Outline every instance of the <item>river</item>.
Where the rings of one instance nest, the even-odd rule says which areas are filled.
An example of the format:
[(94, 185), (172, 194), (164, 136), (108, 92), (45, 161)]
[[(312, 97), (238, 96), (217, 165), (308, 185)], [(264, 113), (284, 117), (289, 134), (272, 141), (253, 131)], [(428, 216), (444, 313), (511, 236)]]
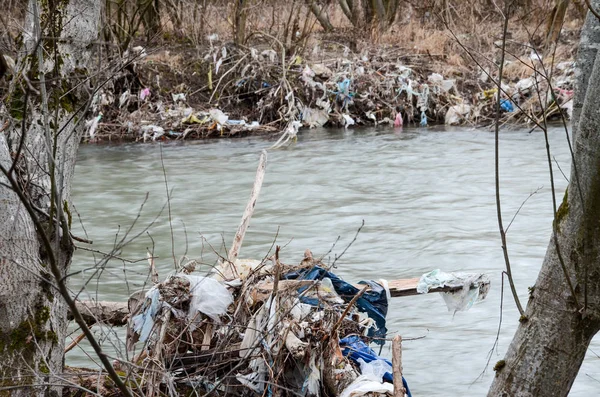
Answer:
[[(383, 278), (392, 279), (415, 277), (437, 268), (447, 271), (482, 272), (489, 274), (493, 284), (487, 299), (465, 312), (449, 313), (438, 294), (392, 299), (388, 314), (388, 330), (403, 335), (403, 369), (414, 396), (485, 395), (493, 377), (494, 362), (502, 359), (516, 328), (519, 317), (507, 287), (504, 292), (503, 320), (498, 345), (486, 370), (488, 355), (494, 345), (500, 316), (501, 276), (504, 265), (497, 223), (494, 190), (494, 134), (484, 129), (409, 129), (399, 134), (389, 129), (367, 128), (347, 131), (319, 129), (300, 132), (296, 145), (269, 152), (266, 177), (256, 210), (242, 248), (241, 258), (263, 258), (275, 241), (283, 246), (282, 262), (298, 263), (307, 247), (317, 256), (327, 253), (340, 236), (330, 256), (339, 255), (352, 240), (364, 219), (365, 225), (348, 251), (338, 262), (335, 272), (349, 281)], [(173, 270), (173, 255), (199, 259), (209, 264), (214, 262), (213, 250), (224, 252), (223, 244), (230, 244), (251, 191), (260, 150), (272, 144), (271, 140), (252, 138), (163, 144), (83, 146), (79, 152), (73, 191), (74, 204), (81, 217), (75, 233), (89, 236), (95, 250), (108, 252), (134, 221), (148, 192), (148, 198), (130, 235), (141, 233), (140, 237), (127, 245), (119, 255), (138, 262), (110, 261), (99, 278), (93, 278), (82, 297), (124, 301), (147, 281), (148, 267), (145, 257), (147, 248), (154, 249), (161, 278)], [(536, 278), (550, 237), (552, 214), (551, 194), (543, 133), (518, 130), (501, 132), (501, 193), (505, 226), (532, 192), (508, 230), (508, 246), (517, 287), (524, 305)], [(570, 157), (563, 129), (554, 127), (549, 133), (559, 202), (568, 183), (556, 166), (556, 162), (569, 177)], [(600, 358), (590, 349), (570, 396), (596, 396), (600, 387)], [(100, 255), (78, 249), (72, 269), (84, 271), (71, 279), (71, 288), (79, 288)], [(67, 364), (92, 366), (85, 344), (67, 355)], [(172, 192), (170, 227), (162, 163)], [(600, 354), (600, 345), (596, 339), (590, 348)], [(391, 355), (387, 345), (382, 354)]]

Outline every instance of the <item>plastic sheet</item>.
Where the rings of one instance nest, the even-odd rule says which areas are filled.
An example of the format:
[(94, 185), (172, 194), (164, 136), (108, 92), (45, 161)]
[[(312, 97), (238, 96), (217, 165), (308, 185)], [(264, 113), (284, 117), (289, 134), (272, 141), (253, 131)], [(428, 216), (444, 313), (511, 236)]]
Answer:
[(156, 316), (162, 306), (162, 303), (159, 299), (160, 295), (159, 291), (155, 286), (146, 292), (145, 296), (146, 300), (143, 304), (141, 312), (132, 318), (132, 329), (140, 336), (139, 340), (144, 343), (149, 337), (154, 326)]
[(445, 125), (455, 125), (460, 123), (462, 119), (465, 119), (467, 115), (471, 112), (471, 106), (466, 104), (461, 104), (450, 107), (446, 113), (445, 118)]
[[(366, 313), (375, 321), (376, 329), (370, 328), (368, 334), (371, 337), (376, 338), (375, 343), (382, 345), (386, 342), (384, 339), (387, 332), (385, 315), (386, 317), (388, 303), (385, 288), (379, 284), (373, 281), (366, 282), (361, 280), (360, 284), (370, 284), (371, 290), (366, 292), (356, 301), (356, 305), (359, 310)], [(323, 280), (325, 277), (330, 279), (336, 291), (344, 301), (349, 302), (360, 290), (340, 278), (334, 274), (320, 267), (316, 266), (311, 269), (298, 272), (292, 272), (284, 275), (284, 279)], [(301, 302), (315, 306), (319, 306), (319, 299), (301, 296)], [(302, 292), (309, 287), (302, 287), (297, 291)]]
[(443, 293), (442, 296), (449, 311), (455, 312), (460, 311), (465, 311), (472, 307), (473, 304), (484, 299), (489, 289), (489, 280), (487, 276), (482, 274), (474, 274), (469, 275), (458, 273), (447, 273), (437, 269), (422, 275), (417, 286), (417, 293), (428, 293), (431, 288), (444, 287), (446, 286), (460, 288), (458, 291), (454, 292)]
[(322, 126), (329, 121), (329, 116), (326, 110), (320, 109), (313, 109), (306, 106), (302, 112), (302, 122), (310, 128), (318, 127)]

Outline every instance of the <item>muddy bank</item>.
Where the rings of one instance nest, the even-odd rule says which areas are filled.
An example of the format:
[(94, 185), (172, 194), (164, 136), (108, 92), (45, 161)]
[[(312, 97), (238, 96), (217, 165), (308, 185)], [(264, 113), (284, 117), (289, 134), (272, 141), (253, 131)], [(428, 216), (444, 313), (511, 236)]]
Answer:
[[(486, 125), (494, 121), (497, 98), (497, 70), (486, 66), (464, 47), (462, 57), (472, 61), (457, 65), (451, 54), (411, 53), (399, 46), (385, 45), (366, 47), (358, 54), (341, 44), (322, 41), (304, 56), (289, 54), (274, 40), (265, 37), (248, 47), (213, 41), (201, 50), (184, 45), (158, 48), (133, 47), (118, 60), (124, 67), (98, 92), (86, 121), (85, 142), (179, 140), (218, 137), (236, 137), (254, 134), (280, 134), (284, 131), (292, 139), (300, 128), (331, 126), (350, 128), (354, 125), (399, 124), (424, 127), (436, 124), (459, 125)], [(508, 42), (500, 103), (502, 123), (534, 125), (544, 117), (567, 120), (571, 114), (574, 74), (574, 60), (578, 35), (570, 34), (556, 47), (544, 51), (523, 43)], [(500, 58), (500, 49), (488, 53), (488, 59)]]

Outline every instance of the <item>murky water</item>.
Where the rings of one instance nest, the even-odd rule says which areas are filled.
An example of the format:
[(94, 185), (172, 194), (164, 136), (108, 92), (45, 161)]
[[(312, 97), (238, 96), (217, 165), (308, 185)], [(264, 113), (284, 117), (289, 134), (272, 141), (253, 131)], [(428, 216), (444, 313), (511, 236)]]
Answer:
[[(415, 277), (436, 268), (446, 271), (487, 272), (494, 283), (487, 300), (464, 313), (450, 314), (437, 294), (393, 299), (388, 315), (388, 329), (405, 337), (403, 358), (405, 375), (415, 396), (485, 395), (493, 376), (492, 365), (503, 356), (517, 326), (518, 314), (506, 289), (503, 320), (498, 347), (485, 374), (481, 377), (496, 336), (500, 312), (500, 275), (504, 266), (497, 227), (494, 193), (493, 133), (483, 130), (407, 130), (399, 135), (389, 130), (368, 129), (348, 131), (314, 130), (302, 132), (295, 147), (270, 152), (265, 183), (240, 256), (261, 259), (275, 242), (286, 247), (282, 253), (283, 262), (298, 263), (307, 247), (317, 256), (328, 252), (340, 236), (330, 256), (339, 255), (353, 238), (363, 219), (366, 223), (354, 244), (338, 262), (337, 273), (348, 280)], [(130, 235), (142, 234), (118, 254), (132, 260), (144, 259), (147, 249), (155, 249), (162, 277), (173, 269), (173, 257), (201, 258), (205, 263), (214, 263), (213, 250), (224, 252), (223, 243), (229, 246), (247, 201), (254, 178), (259, 151), (273, 143), (257, 138), (164, 145), (161, 152), (172, 195), (171, 210), (174, 244), (172, 248), (164, 178), (160, 145), (85, 146), (80, 149), (73, 195), (87, 233), (97, 251), (110, 251), (131, 225), (145, 200), (145, 205)], [(508, 230), (508, 243), (517, 284), (522, 300), (526, 303), (527, 287), (534, 284), (550, 237), (552, 205), (543, 134), (523, 131), (501, 133), (501, 176), (503, 215), (507, 225), (523, 201), (533, 193)], [(142, 287), (147, 277), (147, 261), (125, 262), (109, 261), (98, 282), (95, 278), (84, 293), (105, 300), (126, 300), (129, 293)], [(571, 396), (596, 396), (600, 387), (600, 358), (590, 351), (572, 390)], [(570, 160), (563, 130), (554, 128), (550, 133), (553, 156), (567, 176)], [(74, 270), (90, 268), (95, 261), (91, 252), (77, 251)], [(92, 366), (81, 348), (68, 353), (69, 364)], [(557, 195), (561, 199), (567, 183), (555, 164)], [(92, 275), (89, 269), (72, 280), (73, 288)], [(600, 345), (596, 341), (591, 348), (600, 353)]]

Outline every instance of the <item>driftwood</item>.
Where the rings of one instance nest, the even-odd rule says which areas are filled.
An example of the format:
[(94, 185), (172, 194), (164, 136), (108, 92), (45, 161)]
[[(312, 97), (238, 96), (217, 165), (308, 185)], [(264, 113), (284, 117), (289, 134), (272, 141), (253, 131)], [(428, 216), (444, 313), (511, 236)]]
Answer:
[(240, 225), (237, 231), (228, 255), (228, 260), (234, 263), (238, 256), (246, 232), (255, 208), (264, 178), (267, 161), (267, 153), (264, 149), (261, 154), (253, 187), (250, 198), (245, 209)]
[(393, 338), (392, 344), (393, 366), (393, 374), (394, 380), (399, 380), (394, 382), (394, 397), (404, 397), (406, 392), (403, 384), (401, 380), (402, 378), (402, 345), (402, 338), (399, 334)]
[[(127, 303), (102, 301), (97, 302), (91, 301), (77, 301), (76, 304), (78, 310), (79, 310), (87, 324), (104, 323), (116, 326), (126, 326), (129, 315), (129, 310)], [(69, 314), (69, 320), (73, 319), (71, 314)]]

